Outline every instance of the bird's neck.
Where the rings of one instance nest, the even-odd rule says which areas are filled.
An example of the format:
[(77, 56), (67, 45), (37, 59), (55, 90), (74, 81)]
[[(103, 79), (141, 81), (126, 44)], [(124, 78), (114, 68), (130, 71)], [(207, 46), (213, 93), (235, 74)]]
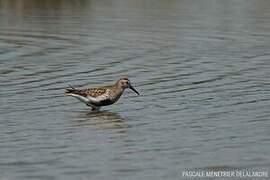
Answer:
[(124, 88), (120, 87), (115, 87), (113, 90), (112, 97), (115, 102), (118, 101), (119, 97), (120, 98), (124, 91)]
[(125, 88), (121, 86), (121, 84), (117, 82), (114, 86), (117, 91), (119, 92), (123, 92), (125, 89)]
[(121, 96), (125, 89), (126, 88), (120, 87), (122, 86), (117, 86), (115, 89), (116, 94), (120, 94), (120, 96)]

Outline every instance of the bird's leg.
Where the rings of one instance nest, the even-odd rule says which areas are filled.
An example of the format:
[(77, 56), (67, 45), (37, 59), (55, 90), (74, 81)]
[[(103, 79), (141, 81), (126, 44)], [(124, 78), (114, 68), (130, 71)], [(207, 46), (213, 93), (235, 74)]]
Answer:
[(90, 107), (92, 107), (92, 111), (99, 111), (100, 109), (100, 107), (92, 106)]

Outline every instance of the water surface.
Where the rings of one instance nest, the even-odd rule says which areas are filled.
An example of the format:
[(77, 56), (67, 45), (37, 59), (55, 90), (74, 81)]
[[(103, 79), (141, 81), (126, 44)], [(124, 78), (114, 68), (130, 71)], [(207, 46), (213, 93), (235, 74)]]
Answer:
[[(0, 163), (0, 179), (71, 179), (152, 179), (182, 179), (182, 171), (186, 169), (216, 170), (237, 169), (246, 169), (269, 170), (270, 164), (270, 112), (270, 70), (270, 22), (269, 1), (240, 0), (236, 1), (209, 0), (201, 1), (171, 0), (167, 1), (157, 0), (126, 0), (105, 1), (76, 0), (70, 1), (0, 0)], [(138, 96), (128, 89), (117, 104), (103, 108), (102, 112), (90, 112), (90, 109), (75, 99), (64, 96), (64, 89), (69, 84), (85, 87), (114, 83), (122, 75), (128, 75), (135, 86), (142, 95)]]

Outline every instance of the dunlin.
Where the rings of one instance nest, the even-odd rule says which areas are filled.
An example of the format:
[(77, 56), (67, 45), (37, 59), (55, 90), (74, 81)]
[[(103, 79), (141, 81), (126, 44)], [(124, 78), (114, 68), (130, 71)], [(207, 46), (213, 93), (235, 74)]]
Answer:
[(125, 89), (129, 88), (135, 92), (136, 94), (140, 95), (136, 89), (132, 86), (129, 79), (125, 77), (120, 79), (113, 85), (105, 86), (103, 86), (94, 88), (78, 89), (70, 85), (70, 87), (66, 89), (65, 95), (66, 93), (66, 95), (74, 97), (85, 103), (86, 105), (91, 107), (93, 111), (94, 110), (99, 110), (101, 106), (105, 106), (113, 104), (119, 100)]

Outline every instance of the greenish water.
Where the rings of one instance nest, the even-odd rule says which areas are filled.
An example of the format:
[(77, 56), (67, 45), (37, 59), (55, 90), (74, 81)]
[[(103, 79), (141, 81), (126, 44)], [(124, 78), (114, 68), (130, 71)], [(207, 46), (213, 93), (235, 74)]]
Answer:
[[(269, 171), (270, 163), (270, 111), (270, 52), (270, 14), (268, 1), (239, 0), (235, 1), (209, 0), (201, 1), (171, 0), (165, 1), (121, 0), (109, 1), (67, 0), (49, 1), (21, 0), (0, 0), (0, 164), (0, 179), (6, 180), (21, 179), (116, 179), (145, 179), (149, 180), (164, 179), (184, 179), (182, 173), (185, 169), (208, 170), (254, 170)], [(104, 108), (100, 113), (90, 112), (89, 108), (75, 99), (64, 96), (64, 89), (70, 84), (87, 87), (113, 83), (123, 75), (128, 75), (141, 96), (127, 90), (118, 103)]]

